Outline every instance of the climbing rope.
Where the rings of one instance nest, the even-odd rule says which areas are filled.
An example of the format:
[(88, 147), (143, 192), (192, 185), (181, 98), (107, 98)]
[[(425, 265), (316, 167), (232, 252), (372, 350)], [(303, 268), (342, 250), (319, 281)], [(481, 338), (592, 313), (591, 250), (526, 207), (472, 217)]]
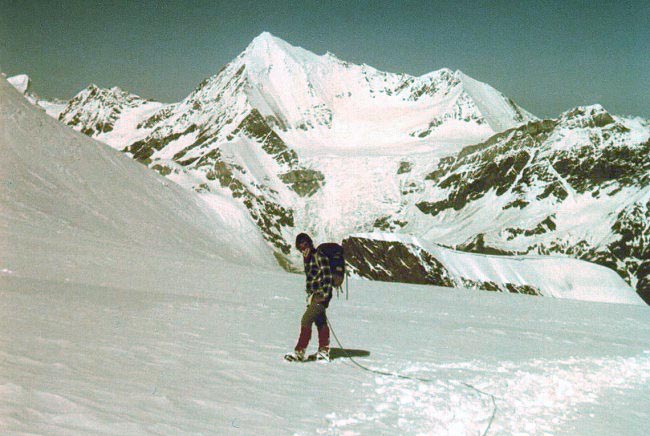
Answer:
[[(391, 372), (382, 371), (370, 368), (367, 367), (357, 362), (347, 351), (343, 346), (337, 336), (328, 318), (327, 322), (330, 330), (340, 348), (349, 360), (360, 369), (375, 374), (403, 379), (417, 381), (427, 383), (435, 383), (436, 380), (421, 377), (409, 376)], [(460, 384), (479, 393), (479, 394), (490, 397), (493, 404), (493, 411), (487, 426), (481, 436), (486, 436), (492, 424), (497, 411), (497, 407), (494, 395), (483, 391), (468, 383), (460, 382)]]

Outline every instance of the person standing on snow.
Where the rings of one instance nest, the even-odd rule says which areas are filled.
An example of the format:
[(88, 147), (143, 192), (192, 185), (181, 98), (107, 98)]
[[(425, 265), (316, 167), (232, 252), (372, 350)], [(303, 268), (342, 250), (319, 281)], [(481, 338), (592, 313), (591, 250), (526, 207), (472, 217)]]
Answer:
[(318, 331), (319, 348), (316, 356), (317, 360), (329, 360), (329, 339), (330, 331), (327, 323), (326, 310), (332, 297), (332, 275), (327, 257), (317, 251), (310, 236), (301, 232), (296, 238), (296, 248), (302, 253), (306, 278), (307, 308), (301, 320), (300, 336), (293, 353), (286, 354), (285, 359), (301, 361), (305, 360), (305, 353), (311, 337), (312, 325), (316, 324)]

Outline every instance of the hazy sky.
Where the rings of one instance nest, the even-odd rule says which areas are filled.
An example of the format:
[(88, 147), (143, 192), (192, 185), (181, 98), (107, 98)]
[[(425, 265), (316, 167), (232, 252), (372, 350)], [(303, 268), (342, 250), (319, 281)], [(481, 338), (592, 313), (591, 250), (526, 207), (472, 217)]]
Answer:
[(552, 117), (577, 105), (599, 103), (612, 113), (650, 116), (650, 1), (460, 1), (327, 1), (299, 2), (272, 0), (262, 1), (70, 1), (0, 0), (0, 70), (9, 75), (24, 73), (31, 75), (34, 91), (43, 97), (70, 98), (91, 82), (103, 87), (118, 86), (141, 96), (167, 102), (180, 101), (203, 79), (212, 75), (241, 52), (255, 36), (264, 31), (321, 55), (329, 51), (346, 61), (368, 64), (381, 70), (419, 75), (445, 67), (461, 71), (493, 86), (538, 116)]

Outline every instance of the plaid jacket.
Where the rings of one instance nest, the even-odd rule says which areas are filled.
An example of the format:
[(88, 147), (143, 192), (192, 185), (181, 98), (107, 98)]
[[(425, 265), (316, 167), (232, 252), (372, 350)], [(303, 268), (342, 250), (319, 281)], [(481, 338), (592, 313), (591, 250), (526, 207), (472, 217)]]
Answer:
[(314, 250), (310, 256), (304, 260), (304, 268), (306, 276), (306, 291), (308, 295), (312, 295), (329, 300), (332, 295), (332, 276), (329, 264), (329, 261), (326, 256)]

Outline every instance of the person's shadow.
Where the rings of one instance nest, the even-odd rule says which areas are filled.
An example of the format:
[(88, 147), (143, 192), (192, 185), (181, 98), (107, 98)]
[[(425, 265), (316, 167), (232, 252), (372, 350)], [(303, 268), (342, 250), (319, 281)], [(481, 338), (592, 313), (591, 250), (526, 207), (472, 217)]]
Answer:
[(334, 360), (340, 358), (346, 358), (353, 357), (351, 358), (360, 357), (366, 357), (370, 355), (370, 352), (365, 350), (350, 349), (338, 348), (330, 348), (330, 360)]

